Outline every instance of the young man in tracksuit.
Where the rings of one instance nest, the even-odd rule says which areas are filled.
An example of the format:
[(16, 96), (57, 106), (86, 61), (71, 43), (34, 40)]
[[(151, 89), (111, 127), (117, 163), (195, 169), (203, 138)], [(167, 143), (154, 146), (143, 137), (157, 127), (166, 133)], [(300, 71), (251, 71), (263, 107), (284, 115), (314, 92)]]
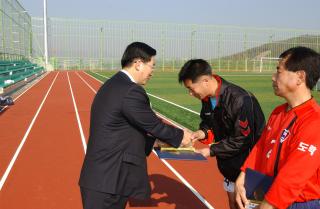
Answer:
[(277, 96), (283, 97), (286, 101), (286, 103), (275, 108), (269, 119), (264, 132), (243, 166), (242, 171), (236, 182), (236, 198), (240, 208), (243, 209), (248, 203), (244, 186), (247, 168), (253, 169), (268, 176), (272, 176), (273, 180), (269, 189), (265, 195), (262, 203), (259, 208), (262, 209), (272, 209), (276, 208), (283, 209), (320, 209), (320, 150), (320, 107), (312, 96), (311, 90), (317, 82), (320, 76), (320, 54), (308, 48), (302, 47), (296, 47), (288, 50), (281, 54), (276, 72), (272, 77), (274, 92)]
[(199, 130), (192, 135), (193, 140), (197, 140), (211, 146), (197, 151), (206, 156), (216, 157), (219, 170), (225, 178), (224, 184), (224, 188), (227, 192), (229, 200), (229, 205), (231, 209), (237, 209), (235, 200), (234, 189), (234, 183), (240, 172), (240, 168), (248, 155), (251, 149), (262, 133), (265, 121), (263, 113), (257, 99), (249, 92), (240, 87), (226, 81), (217, 75), (213, 75), (210, 65), (205, 60), (200, 59), (188, 60), (182, 68), (179, 74), (179, 82), (183, 84), (188, 89), (190, 94), (202, 101), (201, 120)]

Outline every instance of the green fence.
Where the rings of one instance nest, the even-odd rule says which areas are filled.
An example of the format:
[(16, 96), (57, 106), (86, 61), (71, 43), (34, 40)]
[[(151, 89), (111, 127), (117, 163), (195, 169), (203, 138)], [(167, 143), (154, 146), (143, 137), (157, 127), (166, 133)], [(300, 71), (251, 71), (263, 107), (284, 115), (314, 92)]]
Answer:
[[(276, 58), (283, 51), (291, 47), (300, 45), (312, 48), (320, 52), (320, 31), (314, 30), (303, 30), (283, 29), (206, 25), (162, 23), (96, 20), (48, 18), (48, 34), (49, 62), (56, 69), (112, 70), (120, 68), (120, 59), (126, 46), (133, 41), (143, 41), (157, 49), (157, 69), (164, 71), (173, 71), (180, 68), (187, 59), (194, 58), (202, 58), (208, 60), (216, 71), (240, 71), (269, 72), (274, 70), (277, 62)], [(43, 39), (43, 19), (36, 17), (31, 18), (17, 0), (0, 0), (0, 60), (11, 60), (28, 59), (42, 63), (44, 54)]]
[(19, 2), (15, 0), (0, 0), (0, 60), (14, 60), (29, 59), (32, 55), (32, 33), (31, 18), (25, 9), (21, 6)]
[[(310, 47), (320, 52), (320, 31), (295, 30), (289, 29), (255, 28), (228, 26), (200, 25), (182, 24), (167, 24), (143, 22), (133, 22), (98, 20), (69, 19), (55, 18), (48, 18), (48, 36), (49, 58), (50, 63), (57, 69), (88, 69), (93, 70), (120, 69), (120, 59), (125, 48), (131, 41), (142, 41), (147, 43), (157, 49), (157, 69), (165, 71), (179, 69), (185, 61), (191, 58), (203, 58), (209, 61), (215, 70), (224, 71), (256, 71), (258, 72), (273, 71), (277, 62), (275, 58), (284, 50), (294, 46), (300, 45)], [(34, 36), (39, 40), (43, 40), (43, 35), (42, 18), (32, 18)]]

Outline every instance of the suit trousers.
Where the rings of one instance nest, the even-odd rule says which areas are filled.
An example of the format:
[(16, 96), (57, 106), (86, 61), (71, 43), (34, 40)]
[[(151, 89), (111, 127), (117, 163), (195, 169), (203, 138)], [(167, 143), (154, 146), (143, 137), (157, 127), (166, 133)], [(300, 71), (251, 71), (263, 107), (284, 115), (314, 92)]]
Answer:
[(290, 207), (289, 205), (288, 209), (320, 209), (320, 200), (312, 200), (307, 202), (293, 203)]
[(95, 191), (81, 187), (80, 186), (82, 200), (83, 208), (84, 209), (125, 209), (127, 201), (128, 201), (128, 197), (123, 196), (119, 195), (106, 193)]

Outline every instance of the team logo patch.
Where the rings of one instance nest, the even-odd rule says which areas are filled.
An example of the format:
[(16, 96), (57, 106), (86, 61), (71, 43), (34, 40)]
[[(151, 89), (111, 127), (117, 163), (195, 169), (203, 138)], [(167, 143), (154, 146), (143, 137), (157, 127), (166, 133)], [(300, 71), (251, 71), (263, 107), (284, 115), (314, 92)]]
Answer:
[(241, 131), (241, 132), (244, 136), (248, 136), (250, 133), (251, 131), (249, 126), (248, 128), (244, 130), (243, 128)]
[(241, 128), (246, 129), (248, 125), (248, 120), (247, 119), (244, 121), (239, 120), (239, 124)]
[(280, 139), (280, 143), (283, 143), (287, 138), (290, 134), (289, 130), (285, 129), (284, 129), (281, 135)]
[(240, 125), (242, 135), (247, 136), (250, 134), (251, 130), (249, 126), (248, 120), (246, 119), (243, 121), (239, 120), (239, 127)]

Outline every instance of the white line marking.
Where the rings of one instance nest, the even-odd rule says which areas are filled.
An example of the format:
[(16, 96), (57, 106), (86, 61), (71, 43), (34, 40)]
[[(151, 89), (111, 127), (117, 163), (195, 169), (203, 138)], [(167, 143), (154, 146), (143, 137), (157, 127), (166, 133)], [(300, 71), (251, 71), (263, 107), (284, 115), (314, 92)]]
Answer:
[[(173, 121), (167, 118), (163, 115), (157, 112), (156, 111), (156, 115), (165, 120), (171, 123), (175, 126), (181, 129), (182, 129), (186, 128), (176, 122)], [(92, 88), (78, 73), (77, 74), (86, 84), (93, 92), (97, 93), (97, 91)], [(87, 73), (84, 73), (87, 75), (91, 77), (101, 83), (102, 83), (101, 81), (91, 75)]]
[(164, 99), (162, 98), (149, 93), (147, 93), (148, 95), (158, 99), (165, 102), (180, 108), (188, 111), (197, 115), (199, 115), (201, 114), (197, 112), (182, 106), (172, 102)]
[[(162, 159), (160, 159), (169, 169), (170, 170), (178, 177), (193, 194), (198, 197), (199, 200), (210, 209), (214, 209), (214, 207), (203, 197), (202, 197), (200, 193), (191, 186), (184, 177), (179, 174), (166, 160)], [(163, 119), (168, 121), (173, 124), (177, 126), (178, 128), (183, 129), (183, 126), (179, 125), (176, 123), (166, 118), (158, 113), (156, 114), (161, 117)], [(153, 149), (153, 153), (157, 156), (155, 151)], [(102, 83), (101, 81), (95, 78), (95, 80), (100, 81), (98, 82)], [(89, 75), (92, 77), (89, 73), (88, 75)], [(94, 91), (95, 93), (97, 92), (95, 91)]]
[(1, 179), (0, 184), (0, 191), (1, 191), (4, 184), (15, 162), (26, 140), (39, 114), (42, 108), (44, 103), (46, 100), (57, 77), (59, 73), (57, 73), (47, 92), (38, 109), (27, 130), (23, 138), (16, 151), (7, 168), (4, 174)]
[(97, 91), (84, 80), (78, 73), (78, 72), (75, 73), (79, 76), (77, 77), (81, 77), (80, 78), (93, 92), (97, 93)]
[[(86, 75), (101, 83), (104, 83), (102, 81), (96, 78), (90, 74), (86, 72), (84, 72), (85, 74)], [(109, 79), (109, 77), (103, 76), (96, 73), (98, 75), (102, 77), (104, 77)], [(90, 71), (93, 73), (94, 73), (96, 72)]]
[[(190, 185), (173, 167), (165, 160), (164, 159), (160, 159), (175, 175), (179, 178), (192, 193), (206, 206), (210, 209), (214, 209), (214, 208), (205, 198), (201, 196), (201, 194)], [(157, 156), (155, 151), (153, 149), (153, 153)]]
[[(179, 178), (184, 184), (185, 184), (194, 195), (198, 197), (199, 200), (209, 208), (212, 209), (214, 209), (212, 205), (203, 197), (199, 193), (196, 189), (195, 189), (178, 173), (166, 160), (162, 159), (159, 159)], [(162, 115), (158, 113), (157, 112), (157, 116), (165, 120), (170, 123), (171, 123), (175, 126), (181, 129), (183, 129), (185, 128), (181, 125), (171, 120), (170, 120)], [(153, 153), (157, 156), (156, 152), (153, 149)]]
[(182, 125), (174, 121), (173, 121), (170, 119), (166, 117), (158, 112), (155, 111), (157, 116), (161, 118), (162, 119), (163, 119), (177, 127), (181, 129), (185, 129), (186, 128)]
[[(188, 111), (197, 115), (199, 115), (201, 114), (197, 112), (182, 106), (167, 100), (162, 98), (149, 93), (147, 93), (148, 95), (160, 100), (175, 106)], [(104, 77), (108, 79), (109, 79), (109, 78), (105, 76), (98, 73), (91, 71), (94, 73), (102, 77)]]
[[(47, 74), (42, 77), (37, 81), (30, 86), (28, 88), (15, 98), (12, 100), (15, 102), (17, 100), (24, 94), (34, 86), (38, 83), (44, 78), (48, 75), (49, 75), (49, 73), (45, 73)], [(5, 109), (9, 106), (4, 106), (0, 112), (0, 113)]]
[(72, 97), (74, 107), (76, 115), (78, 125), (81, 137), (82, 143), (84, 149), (84, 153), (86, 153), (87, 146), (83, 131), (83, 130), (80, 119), (78, 112), (77, 106), (75, 100), (72, 88), (70, 81), (68, 72), (67, 71), (67, 75), (70, 89)]

